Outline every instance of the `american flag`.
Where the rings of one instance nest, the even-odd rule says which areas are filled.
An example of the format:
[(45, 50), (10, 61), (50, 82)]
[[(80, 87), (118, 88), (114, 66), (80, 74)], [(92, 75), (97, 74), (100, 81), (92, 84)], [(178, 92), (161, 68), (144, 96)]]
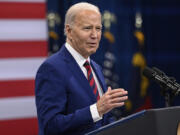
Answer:
[(35, 104), (34, 91), (34, 80), (37, 69), (47, 56), (47, 32), (46, 9), (46, 0), (0, 0), (0, 135), (36, 135), (38, 131), (37, 117)]

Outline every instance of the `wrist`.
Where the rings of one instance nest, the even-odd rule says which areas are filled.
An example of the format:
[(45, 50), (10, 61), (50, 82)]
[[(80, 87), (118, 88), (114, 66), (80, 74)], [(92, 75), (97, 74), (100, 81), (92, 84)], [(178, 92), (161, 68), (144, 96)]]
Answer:
[(97, 110), (99, 114), (100, 117), (104, 116), (103, 115), (103, 113), (99, 104), (99, 102), (97, 102), (96, 106), (97, 104)]

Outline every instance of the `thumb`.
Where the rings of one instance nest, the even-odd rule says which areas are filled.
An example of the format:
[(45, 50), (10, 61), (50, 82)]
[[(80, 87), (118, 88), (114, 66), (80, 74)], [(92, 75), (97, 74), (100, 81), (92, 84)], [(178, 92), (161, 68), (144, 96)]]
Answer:
[(110, 92), (112, 90), (110, 86), (108, 86), (108, 90), (106, 91)]

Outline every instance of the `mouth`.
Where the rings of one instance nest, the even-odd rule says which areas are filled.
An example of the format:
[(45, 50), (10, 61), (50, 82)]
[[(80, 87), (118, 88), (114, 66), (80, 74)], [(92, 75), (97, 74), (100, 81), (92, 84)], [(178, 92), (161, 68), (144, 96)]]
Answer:
[(97, 43), (95, 43), (91, 42), (93, 43), (89, 43), (87, 44), (93, 47), (97, 46)]

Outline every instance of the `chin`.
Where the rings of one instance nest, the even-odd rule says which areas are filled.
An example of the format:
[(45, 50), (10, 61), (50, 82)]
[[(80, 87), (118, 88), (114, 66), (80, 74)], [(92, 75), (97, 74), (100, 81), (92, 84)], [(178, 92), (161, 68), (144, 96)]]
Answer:
[(96, 53), (96, 50), (93, 50), (88, 53), (91, 55), (93, 54)]

